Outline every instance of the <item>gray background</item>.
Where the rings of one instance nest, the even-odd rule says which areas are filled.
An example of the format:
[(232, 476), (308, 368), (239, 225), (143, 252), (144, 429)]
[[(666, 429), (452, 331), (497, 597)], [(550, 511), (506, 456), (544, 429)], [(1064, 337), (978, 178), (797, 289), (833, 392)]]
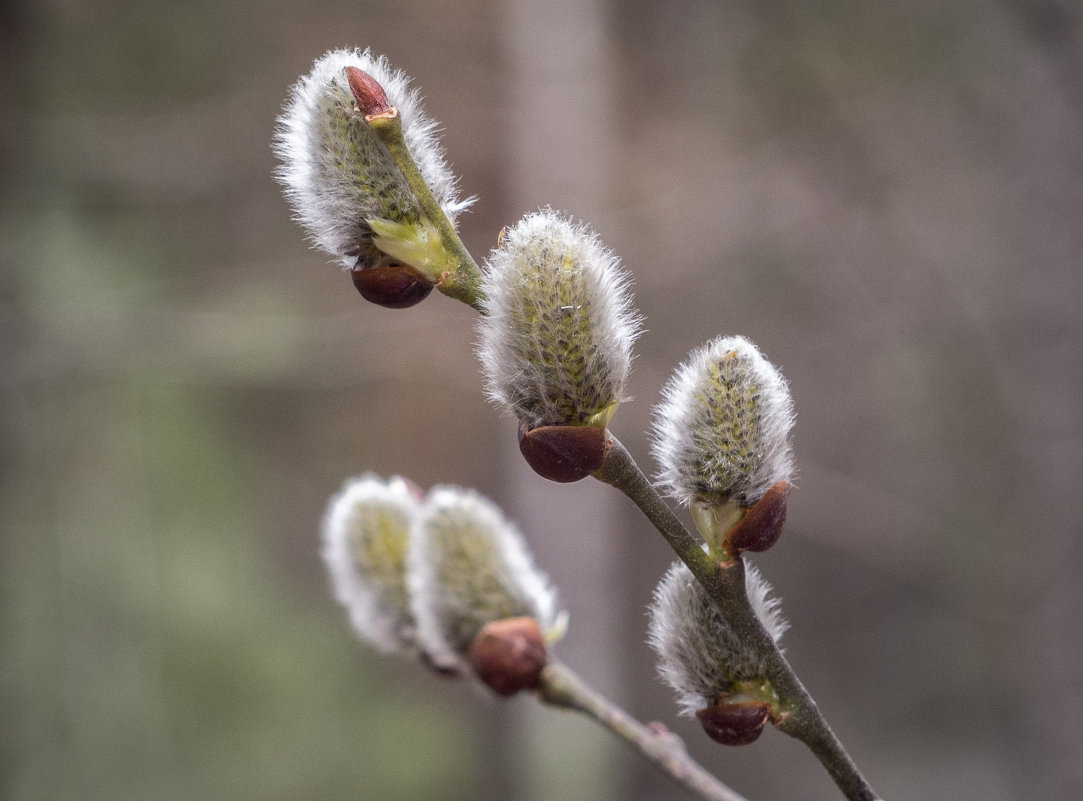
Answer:
[(678, 718), (643, 643), (646, 601), (672, 556), (626, 501), (596, 482), (551, 486), (520, 464), (513, 423), (486, 404), (473, 354), (474, 313), (437, 294), (410, 312), (367, 306), (322, 254), (308, 250), (272, 178), (271, 128), (290, 84), (330, 47), (371, 46), (415, 77), (467, 193), (481, 198), (461, 224), (463, 239), (480, 260), (502, 226), (547, 203), (589, 221), (634, 275), (637, 303), (647, 319), (629, 392), (612, 428), (650, 471), (645, 431), (660, 386), (689, 349), (718, 334), (747, 334), (788, 376), (798, 411), (795, 445), (799, 474), (782, 543), (755, 560), (783, 597), (790, 659), (875, 787), (888, 799), (1063, 799), (1083, 796), (1080, 549), (1083, 199), (1083, 14), (1074, 2), (864, 2), (475, 2), (8, 2), (0, 13), (0, 153), (0, 797), (23, 799), (671, 799), (680, 792), (598, 727), (525, 698), (498, 701), (362, 647), (329, 596), (315, 545), (325, 500), (347, 477), (367, 470), (478, 487), (517, 519), (572, 615), (559, 656), (636, 715), (675, 727), (699, 759), (751, 799), (836, 799), (839, 794), (803, 747), (772, 730), (747, 749), (724, 749)]

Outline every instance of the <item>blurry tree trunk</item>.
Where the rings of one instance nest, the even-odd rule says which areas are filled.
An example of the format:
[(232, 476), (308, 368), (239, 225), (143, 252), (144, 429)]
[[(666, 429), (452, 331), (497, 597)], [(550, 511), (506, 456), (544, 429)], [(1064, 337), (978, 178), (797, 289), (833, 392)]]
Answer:
[[(505, 21), (508, 97), (513, 98), (506, 147), (505, 225), (513, 224), (521, 215), (545, 205), (587, 220), (605, 204), (611, 89), (606, 50), (605, 3), (564, 0), (547, 4), (508, 0)], [(619, 499), (590, 480), (570, 485), (556, 485), (538, 477), (523, 463), (514, 442), (514, 426), (504, 419), (507, 437), (500, 456), (507, 461), (509, 513), (520, 522), (540, 564), (552, 573), (564, 606), (571, 614), (569, 637), (557, 647), (561, 657), (607, 695), (623, 701), (617, 682), (619, 660), (625, 651), (614, 565), (619, 552)], [(601, 800), (619, 797), (620, 785), (615, 776), (614, 754), (619, 747), (591, 731), (589, 743), (603, 742), (598, 751), (587, 752), (577, 721), (560, 714), (543, 714), (533, 708), (523, 710), (533, 725), (527, 726), (523, 754), (524, 798), (574, 797)], [(642, 609), (632, 611), (640, 619)]]

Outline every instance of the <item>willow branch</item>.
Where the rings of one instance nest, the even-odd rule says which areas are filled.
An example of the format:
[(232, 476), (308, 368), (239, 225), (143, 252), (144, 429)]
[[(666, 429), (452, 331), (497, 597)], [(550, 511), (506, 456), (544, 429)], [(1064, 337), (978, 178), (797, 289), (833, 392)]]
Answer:
[(747, 801), (744, 797), (729, 788), (692, 759), (688, 754), (679, 738), (667, 731), (656, 731), (642, 724), (585, 684), (575, 673), (561, 663), (551, 662), (542, 670), (539, 691), (541, 700), (553, 706), (577, 711), (587, 715), (627, 742), (677, 783), (706, 801)]
[(727, 562), (718, 562), (707, 553), (665, 502), (625, 448), (612, 434), (608, 433), (607, 451), (601, 467), (593, 474), (596, 478), (617, 488), (634, 502), (663, 536), (699, 582), (738, 636), (756, 650), (765, 665), (765, 674), (780, 699), (775, 722), (776, 727), (806, 744), (823, 765), (849, 801), (876, 801), (877, 797), (828, 724), (818, 707), (752, 609), (745, 588), (745, 567), (740, 557)]
[[(877, 796), (857, 768), (813, 700), (751, 608), (745, 589), (744, 565), (740, 557), (722, 564), (708, 555), (659, 494), (621, 443), (608, 431), (606, 457), (594, 476), (622, 491), (640, 508), (694, 575), (738, 635), (756, 649), (764, 662), (766, 675), (781, 700), (775, 723), (776, 727), (808, 745), (849, 801), (877, 801)], [(404, 141), (398, 114), (369, 120), (420, 201), (424, 213), (435, 225), (454, 266), (436, 286), (444, 293), (482, 312), (482, 273), (422, 177)], [(638, 746), (649, 759), (675, 775), (665, 766), (673, 759), (672, 750), (661, 747), (659, 738), (599, 696), (593, 695), (568, 669), (554, 667), (551, 681), (558, 683), (542, 695), (552, 704), (555, 698), (564, 698), (565, 687), (579, 687), (593, 702), (579, 701), (557, 704), (584, 711)], [(735, 801), (741, 797), (722, 787), (729, 795), (703, 797)], [(705, 780), (718, 781), (685, 757)]]

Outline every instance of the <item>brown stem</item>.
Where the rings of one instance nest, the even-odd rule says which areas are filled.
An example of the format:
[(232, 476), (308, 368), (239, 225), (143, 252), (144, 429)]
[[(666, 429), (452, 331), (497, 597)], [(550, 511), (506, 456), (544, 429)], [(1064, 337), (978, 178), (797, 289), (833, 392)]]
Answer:
[(746, 593), (744, 564), (740, 557), (727, 562), (716, 562), (674, 514), (622, 444), (610, 432), (605, 460), (594, 476), (620, 490), (636, 504), (663, 536), (699, 582), (739, 637), (756, 649), (764, 663), (766, 676), (780, 699), (777, 728), (805, 743), (819, 759), (849, 801), (876, 801), (877, 796), (851, 759), (772, 638), (763, 627), (751, 606)]
[(577, 675), (564, 665), (552, 661), (541, 671), (540, 699), (551, 705), (584, 713), (636, 748), (649, 760), (676, 782), (706, 801), (747, 801), (742, 797), (704, 769), (689, 756), (682, 742), (672, 733), (653, 730), (639, 722), (585, 684)]

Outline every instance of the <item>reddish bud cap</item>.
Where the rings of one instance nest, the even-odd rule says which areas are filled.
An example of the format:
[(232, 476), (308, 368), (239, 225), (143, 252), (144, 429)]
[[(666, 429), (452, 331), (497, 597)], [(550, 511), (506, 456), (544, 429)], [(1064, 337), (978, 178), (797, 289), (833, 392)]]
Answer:
[(772, 547), (779, 538), (786, 520), (787, 497), (793, 485), (787, 481), (778, 481), (744, 515), (726, 534), (724, 540), (724, 548), (730, 554), (735, 556), (743, 551), (762, 552)]
[(348, 66), (345, 70), (348, 83), (360, 113), (367, 117), (372, 117), (386, 113), (392, 109), (383, 88), (373, 77), (356, 67)]
[(541, 672), (548, 660), (545, 641), (537, 621), (530, 617), (519, 617), (495, 621), (486, 625), (475, 638), (469, 650), (468, 659), (479, 679), (499, 695), (510, 696), (524, 689), (536, 689), (539, 685)]
[(759, 737), (769, 717), (769, 706), (763, 702), (745, 702), (733, 704), (721, 704), (700, 710), (696, 713), (706, 734), (714, 740), (725, 745), (737, 746), (752, 743)]
[(607, 449), (605, 429), (594, 426), (570, 426), (564, 425), (542, 426), (532, 429), (520, 424), (519, 435), (519, 447), (526, 461), (540, 476), (556, 482), (565, 483), (577, 481), (589, 475), (601, 466)]
[(366, 300), (387, 308), (407, 308), (415, 305), (425, 299), (435, 286), (400, 264), (389, 264), (363, 268), (355, 268), (351, 270), (351, 276), (355, 287)]

